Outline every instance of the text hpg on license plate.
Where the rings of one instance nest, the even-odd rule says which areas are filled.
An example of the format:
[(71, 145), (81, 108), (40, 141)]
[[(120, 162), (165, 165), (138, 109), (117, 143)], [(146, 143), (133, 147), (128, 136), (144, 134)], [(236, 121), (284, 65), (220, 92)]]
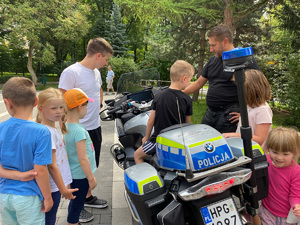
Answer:
[(242, 225), (240, 218), (232, 198), (229, 198), (213, 204), (212, 204), (202, 208), (200, 210), (204, 221), (206, 225)]

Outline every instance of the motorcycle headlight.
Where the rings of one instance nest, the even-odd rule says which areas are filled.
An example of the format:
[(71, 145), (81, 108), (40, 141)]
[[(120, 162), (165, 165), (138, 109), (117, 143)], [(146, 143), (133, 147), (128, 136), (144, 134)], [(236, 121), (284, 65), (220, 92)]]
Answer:
[(239, 185), (247, 181), (251, 177), (252, 173), (253, 172), (249, 169), (244, 169), (240, 170), (231, 172), (222, 172), (216, 175), (211, 176), (204, 179), (200, 182), (178, 193), (178, 196), (185, 201), (188, 201), (202, 198), (203, 197), (209, 195), (211, 195), (223, 192), (233, 186)]

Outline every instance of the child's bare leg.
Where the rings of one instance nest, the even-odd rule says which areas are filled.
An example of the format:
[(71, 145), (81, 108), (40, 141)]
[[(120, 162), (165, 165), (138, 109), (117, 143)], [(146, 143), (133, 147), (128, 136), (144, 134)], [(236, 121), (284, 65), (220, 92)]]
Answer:
[(136, 164), (143, 163), (144, 161), (144, 159), (147, 155), (143, 150), (141, 145), (134, 153), (134, 159)]

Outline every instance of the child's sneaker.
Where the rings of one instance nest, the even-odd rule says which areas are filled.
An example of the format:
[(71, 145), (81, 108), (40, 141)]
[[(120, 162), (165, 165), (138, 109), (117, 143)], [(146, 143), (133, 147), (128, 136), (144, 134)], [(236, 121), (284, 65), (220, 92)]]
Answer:
[(79, 221), (79, 222), (84, 223), (88, 222), (92, 220), (93, 220), (94, 216), (93, 214), (84, 209), (83, 208), (80, 214)]
[(99, 199), (95, 196), (93, 196), (93, 199), (89, 201), (85, 201), (84, 207), (85, 205), (85, 207), (100, 208), (106, 208), (108, 205), (106, 200)]

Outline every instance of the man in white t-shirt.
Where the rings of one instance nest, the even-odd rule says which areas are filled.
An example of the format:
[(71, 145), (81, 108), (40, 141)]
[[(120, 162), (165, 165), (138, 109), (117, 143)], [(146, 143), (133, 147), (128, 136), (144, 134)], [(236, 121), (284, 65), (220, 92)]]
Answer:
[[(66, 68), (61, 74), (58, 88), (64, 93), (68, 90), (74, 88), (80, 88), (91, 98), (92, 98), (96, 101), (87, 105), (87, 112), (84, 118), (80, 122), (88, 131), (93, 143), (95, 151), (96, 163), (97, 167), (99, 166), (102, 137), (99, 114), (103, 99), (102, 81), (99, 69), (101, 69), (108, 65), (108, 61), (113, 52), (111, 45), (103, 38), (93, 38), (88, 43), (86, 57), (80, 62), (78, 62)], [(107, 207), (107, 201), (100, 199), (92, 195), (91, 191), (89, 191), (86, 198), (84, 206), (98, 208), (103, 208)], [(79, 222), (88, 222), (93, 219), (93, 215), (84, 209), (81, 212)]]

